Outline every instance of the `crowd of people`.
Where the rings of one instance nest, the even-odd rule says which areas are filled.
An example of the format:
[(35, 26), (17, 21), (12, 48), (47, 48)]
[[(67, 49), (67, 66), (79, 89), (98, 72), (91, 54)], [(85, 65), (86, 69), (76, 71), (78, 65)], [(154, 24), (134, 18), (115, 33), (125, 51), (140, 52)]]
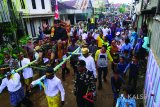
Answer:
[[(28, 107), (32, 106), (31, 102), (29, 101), (29, 97), (33, 87), (38, 80), (33, 81), (34, 71), (39, 71), (39, 76), (46, 75), (46, 78), (42, 81), (38, 83), (43, 86), (48, 103), (48, 107), (60, 107), (60, 105), (64, 105), (65, 97), (65, 90), (62, 84), (66, 79), (66, 75), (70, 73), (71, 70), (67, 67), (67, 62), (63, 64), (61, 68), (62, 74), (62, 78), (60, 79), (57, 77), (53, 68), (60, 63), (66, 58), (70, 55), (72, 55), (70, 59), (70, 64), (73, 69), (73, 76), (75, 77), (74, 88), (74, 94), (76, 97), (77, 107), (94, 107), (94, 102), (96, 101), (96, 97), (99, 91), (103, 90), (103, 82), (107, 82), (107, 76), (108, 72), (112, 72), (113, 75), (110, 78), (111, 85), (114, 99), (113, 100), (113, 105), (117, 107), (136, 107), (136, 102), (133, 96), (136, 92), (137, 86), (138, 75), (140, 71), (140, 65), (139, 61), (144, 60), (147, 55), (148, 49), (148, 45), (145, 40), (146, 34), (142, 29), (142, 34), (138, 36), (137, 29), (128, 24), (123, 25), (120, 20), (122, 17), (127, 20), (127, 16), (125, 15), (123, 16), (116, 16), (113, 20), (109, 17), (101, 22), (90, 21), (89, 27), (84, 23), (76, 24), (78, 25), (70, 27), (67, 24), (64, 28), (65, 23), (58, 20), (54, 21), (54, 26), (51, 30), (51, 37), (46, 37), (42, 36), (34, 42), (30, 39), (24, 49), (26, 50), (28, 56), (25, 56), (24, 52), (19, 52), (17, 60), (13, 59), (9, 52), (4, 52), (5, 56), (4, 63), (9, 65), (11, 67), (12, 73), (6, 72), (6, 78), (3, 79), (0, 88), (0, 94), (4, 88), (7, 87), (10, 95), (10, 102), (13, 107), (21, 107), (22, 102)], [(24, 95), (24, 90), (21, 83), (20, 74), (15, 72), (14, 69), (25, 66), (35, 59), (36, 63), (32, 66), (29, 66), (21, 71), (23, 76), (26, 89)], [(80, 47), (79, 53), (73, 54), (74, 51)], [(107, 71), (111, 63), (111, 71)], [(120, 95), (124, 89), (125, 93), (126, 94)], [(34, 66), (38, 66), (38, 68), (34, 68)], [(130, 98), (127, 98), (129, 94)]]

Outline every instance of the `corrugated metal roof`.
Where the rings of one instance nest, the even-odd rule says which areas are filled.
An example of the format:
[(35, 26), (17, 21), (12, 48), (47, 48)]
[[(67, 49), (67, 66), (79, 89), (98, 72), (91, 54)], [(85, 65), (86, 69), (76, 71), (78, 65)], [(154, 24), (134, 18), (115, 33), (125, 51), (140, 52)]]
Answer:
[[(89, 7), (93, 5), (91, 4), (92, 2), (90, 2), (90, 0), (71, 0), (71, 1), (65, 1), (65, 2), (63, 2), (65, 5), (70, 6), (76, 8), (76, 9), (81, 9), (81, 10), (87, 9)], [(92, 0), (91, 0), (92, 1)]]
[(77, 0), (71, 0), (69, 1), (64, 1), (63, 3), (68, 6), (74, 7), (76, 3)]
[[(64, 4), (66, 3), (60, 2), (62, 3), (58, 2), (58, 6), (59, 10), (70, 9), (76, 9), (74, 7)], [(52, 10), (55, 11), (55, 0), (51, 0)]]

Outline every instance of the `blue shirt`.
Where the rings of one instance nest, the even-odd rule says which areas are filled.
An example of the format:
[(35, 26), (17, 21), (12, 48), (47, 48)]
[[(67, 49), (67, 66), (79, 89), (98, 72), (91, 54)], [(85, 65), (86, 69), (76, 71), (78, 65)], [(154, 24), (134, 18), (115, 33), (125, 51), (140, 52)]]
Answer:
[(130, 42), (132, 46), (133, 47), (134, 47), (135, 41), (136, 41), (134, 37), (132, 35), (130, 38)]
[(135, 31), (131, 33), (133, 34), (131, 35), (136, 41), (138, 37), (138, 35)]
[(134, 98), (126, 99), (126, 98), (122, 96), (117, 99), (116, 107), (127, 107), (126, 104), (130, 105), (128, 106), (131, 107), (136, 107), (136, 102)]
[(118, 71), (121, 76), (123, 75), (125, 70), (127, 66), (127, 63), (121, 63), (119, 62), (117, 67)]
[(110, 46), (113, 38), (111, 34), (109, 35), (107, 35)]
[(127, 66), (124, 72), (125, 74), (128, 70), (129, 69), (130, 69), (129, 74), (129, 75), (133, 76), (137, 76), (139, 71), (139, 63), (134, 64), (133, 62), (130, 62)]
[(131, 44), (129, 43), (127, 44), (123, 44), (121, 48), (121, 52), (124, 52), (124, 50), (128, 50), (129, 52), (130, 54), (130, 52), (133, 48)]
[(134, 49), (135, 53), (138, 53), (140, 49), (142, 46), (143, 45), (139, 42), (140, 43), (137, 43)]

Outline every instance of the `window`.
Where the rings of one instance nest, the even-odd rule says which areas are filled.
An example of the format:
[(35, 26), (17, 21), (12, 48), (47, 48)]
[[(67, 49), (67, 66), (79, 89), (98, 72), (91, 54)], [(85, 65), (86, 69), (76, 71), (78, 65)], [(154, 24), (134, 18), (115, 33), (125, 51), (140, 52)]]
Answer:
[(24, 0), (20, 0), (22, 10), (23, 9), (25, 9), (25, 7)]
[(44, 0), (41, 0), (42, 8), (42, 9), (46, 9), (45, 8)]
[(32, 36), (32, 37), (36, 37), (35, 29), (34, 22), (33, 20), (30, 20), (30, 25)]
[(35, 0), (30, 0), (32, 1), (32, 5), (33, 9), (36, 9), (36, 4)]

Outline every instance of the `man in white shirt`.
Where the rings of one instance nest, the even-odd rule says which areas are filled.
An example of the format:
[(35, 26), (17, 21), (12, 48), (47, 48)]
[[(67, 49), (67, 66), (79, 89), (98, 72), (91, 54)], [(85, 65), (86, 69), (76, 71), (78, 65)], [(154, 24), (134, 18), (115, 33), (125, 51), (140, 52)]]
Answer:
[[(26, 89), (26, 94), (28, 97), (30, 90), (30, 86), (29, 88), (31, 81), (32, 83), (33, 72), (32, 68), (28, 67), (26, 68), (24, 68), (23, 71), (23, 76), (25, 81)], [(19, 62), (19, 66), (23, 66), (22, 67), (30, 63), (30, 59), (26, 58), (25, 59), (22, 52), (20, 52), (20, 54), (18, 56), (20, 61)]]
[(105, 25), (103, 29), (102, 28), (103, 34), (104, 36), (108, 35), (108, 30), (109, 30)]
[(83, 31), (82, 27), (80, 27), (78, 32), (78, 36), (82, 35)]
[[(44, 81), (44, 85), (41, 85), (45, 88), (44, 89), (48, 103), (48, 106), (51, 107), (60, 107), (61, 104), (63, 106), (64, 105), (65, 93), (63, 86), (60, 79), (56, 77), (56, 74), (55, 76), (54, 71), (52, 67), (49, 67), (46, 72), (46, 79)], [(31, 84), (31, 87), (35, 85), (36, 85), (39, 80), (35, 80), (37, 81), (33, 81)], [(39, 83), (43, 84), (42, 82)]]
[(20, 81), (20, 75), (17, 73), (16, 73), (12, 75), (11, 74), (9, 71), (6, 75), (6, 78), (3, 79), (1, 84), (0, 87), (0, 92), (1, 94), (3, 90), (6, 86), (9, 92), (10, 98), (10, 102), (13, 107), (18, 107), (22, 104), (21, 103), (25, 96), (24, 93), (24, 89), (23, 91), (22, 85)]
[(81, 50), (83, 55), (79, 57), (79, 60), (84, 60), (86, 63), (86, 67), (91, 73), (92, 71), (94, 76), (97, 80), (97, 75), (95, 63), (93, 58), (90, 54), (89, 56), (89, 49), (87, 48), (82, 48), (82, 50)]
[(97, 39), (99, 35), (98, 30), (96, 30), (92, 35), (95, 40), (97, 40)]
[(85, 40), (86, 40), (87, 36), (87, 33), (85, 31), (82, 35), (82, 39)]

